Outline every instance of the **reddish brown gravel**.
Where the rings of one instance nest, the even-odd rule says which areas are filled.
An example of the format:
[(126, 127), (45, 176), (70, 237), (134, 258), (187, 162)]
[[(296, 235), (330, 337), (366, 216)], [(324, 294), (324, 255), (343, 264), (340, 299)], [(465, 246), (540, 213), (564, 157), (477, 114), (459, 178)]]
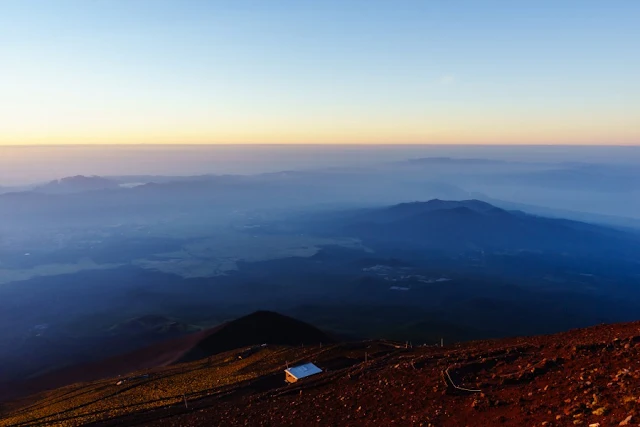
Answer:
[[(255, 361), (233, 371), (233, 375), (245, 374), (244, 380), (228, 381), (226, 388), (210, 388), (208, 394), (188, 399), (188, 409), (182, 400), (163, 406), (139, 409), (132, 407), (110, 415), (99, 415), (90, 420), (98, 425), (211, 426), (561, 426), (597, 426), (640, 425), (640, 322), (597, 326), (554, 335), (472, 342), (444, 348), (432, 347), (405, 348), (401, 345), (379, 341), (335, 345), (313, 348), (272, 348), (269, 356), (252, 355)], [(284, 385), (283, 365), (297, 356), (302, 360), (313, 361), (327, 371), (293, 385)], [(71, 418), (72, 408), (58, 421), (59, 425), (79, 425), (90, 421), (84, 418)], [(227, 352), (228, 364), (239, 363)], [(193, 369), (197, 366), (195, 362), (182, 369)], [(15, 405), (8, 409), (17, 412), (21, 406)], [(56, 424), (49, 418), (46, 425)]]

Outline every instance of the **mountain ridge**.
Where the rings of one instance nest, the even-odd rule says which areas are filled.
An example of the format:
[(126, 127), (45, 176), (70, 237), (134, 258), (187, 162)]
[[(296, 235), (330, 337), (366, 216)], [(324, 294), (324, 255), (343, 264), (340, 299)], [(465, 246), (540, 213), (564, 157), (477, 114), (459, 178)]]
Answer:
[(640, 240), (634, 235), (611, 228), (578, 221), (537, 216), (518, 211), (509, 211), (479, 200), (447, 201), (435, 199), (425, 202), (404, 203), (359, 213), (344, 221), (341, 227), (367, 242), (411, 246), (420, 248), (462, 251), (471, 249), (478, 250), (496, 250), (564, 252), (583, 256), (602, 251), (603, 246), (617, 256), (633, 257), (640, 248)]

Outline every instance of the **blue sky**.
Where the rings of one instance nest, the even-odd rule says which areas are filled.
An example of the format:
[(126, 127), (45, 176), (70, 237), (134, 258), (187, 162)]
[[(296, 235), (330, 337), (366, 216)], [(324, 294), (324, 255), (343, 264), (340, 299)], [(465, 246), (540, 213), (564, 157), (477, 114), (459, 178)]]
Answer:
[(0, 7), (0, 116), (0, 144), (121, 143), (516, 143), (640, 144), (640, 1), (507, 1), (299, 0), (295, 1), (107, 0), (5, 0)]

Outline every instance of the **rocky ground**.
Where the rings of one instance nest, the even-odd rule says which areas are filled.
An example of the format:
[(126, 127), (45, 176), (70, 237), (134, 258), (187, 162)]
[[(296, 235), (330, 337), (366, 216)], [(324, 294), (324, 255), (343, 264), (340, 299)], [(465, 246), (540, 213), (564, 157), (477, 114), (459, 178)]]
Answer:
[[(552, 335), (466, 343), (454, 346), (405, 348), (401, 344), (377, 341), (298, 348), (272, 347), (249, 353), (229, 352), (216, 358), (173, 367), (173, 371), (150, 372), (148, 378), (133, 380), (127, 390), (120, 390), (112, 380), (69, 387), (4, 406), (4, 425), (80, 425), (90, 423), (99, 425), (216, 426), (344, 426), (411, 426), (597, 426), (640, 425), (640, 323), (599, 326)], [(326, 371), (292, 385), (285, 385), (282, 371), (287, 364), (311, 360)]]

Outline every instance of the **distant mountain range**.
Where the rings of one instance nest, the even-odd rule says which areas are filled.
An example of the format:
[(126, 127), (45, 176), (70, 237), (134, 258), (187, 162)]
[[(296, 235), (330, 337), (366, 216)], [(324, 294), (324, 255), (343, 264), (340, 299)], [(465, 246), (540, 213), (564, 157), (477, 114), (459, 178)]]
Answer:
[(518, 211), (508, 211), (479, 200), (449, 201), (435, 199), (425, 202), (404, 203), (384, 208), (361, 211), (341, 221), (340, 228), (347, 232), (375, 245), (402, 245), (414, 248), (460, 251), (474, 250), (499, 251), (531, 251), (561, 253), (576, 255), (597, 255), (633, 257), (640, 253), (640, 239), (636, 233), (627, 233), (611, 228), (575, 221), (537, 216)]
[(54, 180), (46, 184), (35, 187), (33, 191), (50, 194), (60, 194), (79, 193), (81, 192), (119, 188), (120, 186), (117, 182), (109, 179), (97, 176), (87, 176), (77, 175), (79, 176), (68, 177), (57, 180)]
[[(31, 220), (42, 221), (42, 215), (50, 221), (78, 223), (99, 223), (107, 216), (110, 222), (125, 222), (142, 214), (152, 216), (173, 216), (177, 206), (194, 211), (201, 211), (212, 207), (233, 209), (262, 207), (269, 209), (316, 208), (320, 206), (353, 207), (396, 203), (407, 200), (424, 200), (432, 198), (457, 199), (477, 198), (503, 207), (521, 209), (546, 215), (628, 227), (640, 228), (640, 220), (633, 218), (634, 194), (630, 191), (628, 207), (624, 210), (620, 201), (608, 203), (605, 197), (597, 209), (581, 204), (560, 209), (549, 207), (535, 185), (525, 185), (531, 192), (531, 203), (522, 193), (515, 199), (501, 186), (513, 184), (536, 174), (545, 174), (534, 164), (526, 164), (526, 169), (514, 172), (514, 163), (479, 159), (424, 158), (386, 165), (379, 170), (348, 168), (328, 170), (279, 172), (255, 175), (139, 176), (104, 177), (82, 175), (64, 178), (40, 185), (0, 188), (0, 220), (25, 223)], [(485, 176), (473, 171), (479, 168), (486, 173), (486, 169), (496, 169), (493, 175)], [(615, 179), (622, 180), (629, 175), (629, 184), (618, 188), (627, 188), (635, 183), (629, 173)], [(549, 191), (557, 189), (548, 178)], [(624, 211), (624, 216), (617, 215), (616, 210)], [(461, 168), (465, 171), (461, 176), (456, 174)], [(618, 199), (626, 194), (616, 192)], [(497, 165), (509, 165), (510, 170)], [(598, 214), (598, 211), (615, 213)], [(575, 200), (580, 201), (579, 193)]]

